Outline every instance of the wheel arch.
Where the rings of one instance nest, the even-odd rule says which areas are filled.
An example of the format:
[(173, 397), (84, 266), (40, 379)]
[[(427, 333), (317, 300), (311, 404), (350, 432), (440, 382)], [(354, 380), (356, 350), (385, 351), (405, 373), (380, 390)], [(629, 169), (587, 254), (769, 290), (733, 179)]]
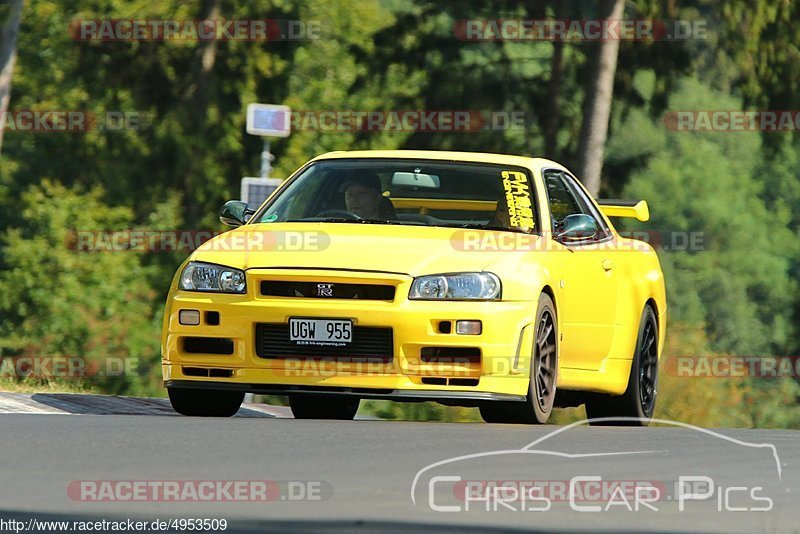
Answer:
[(653, 310), (655, 317), (657, 327), (661, 328), (660, 327), (659, 315), (660, 313), (658, 305), (654, 298), (651, 296), (646, 299), (645, 306), (650, 306)]
[(547, 294), (551, 299), (555, 308), (556, 316), (558, 318), (558, 305), (554, 290), (550, 286), (549, 284), (545, 284), (541, 289), (541, 293)]
[(666, 321), (667, 317), (665, 312), (665, 308), (660, 307), (656, 298), (650, 295), (645, 302), (645, 306), (649, 306), (653, 309), (654, 315), (654, 319), (656, 323), (658, 347), (657, 352), (658, 359), (661, 359), (666, 340)]

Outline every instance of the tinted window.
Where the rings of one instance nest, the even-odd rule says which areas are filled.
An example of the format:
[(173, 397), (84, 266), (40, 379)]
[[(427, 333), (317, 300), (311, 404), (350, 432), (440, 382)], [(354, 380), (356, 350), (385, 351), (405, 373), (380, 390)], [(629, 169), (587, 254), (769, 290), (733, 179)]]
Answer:
[(585, 214), (594, 218), (598, 226), (599, 230), (594, 239), (597, 240), (606, 238), (610, 235), (610, 231), (584, 192), (575, 182), (573, 177), (561, 171), (544, 171), (544, 181), (547, 192), (552, 224), (554, 233), (558, 233), (564, 220), (568, 215), (577, 214)]
[(545, 172), (545, 181), (550, 209), (551, 217), (554, 227), (563, 221), (565, 217), (572, 214), (585, 213), (581, 206), (581, 204), (573, 192), (567, 185), (561, 172)]

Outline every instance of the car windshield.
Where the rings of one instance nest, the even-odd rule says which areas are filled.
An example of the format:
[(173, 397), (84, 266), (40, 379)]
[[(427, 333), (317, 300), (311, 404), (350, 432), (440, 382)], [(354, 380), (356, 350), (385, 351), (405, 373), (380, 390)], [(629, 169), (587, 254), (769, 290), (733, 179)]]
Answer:
[(336, 222), (476, 228), (528, 232), (534, 228), (537, 219), (532, 194), (532, 183), (529, 172), (523, 168), (475, 163), (463, 163), (423, 160), (376, 159), (323, 160), (311, 165), (255, 215), (253, 222)]

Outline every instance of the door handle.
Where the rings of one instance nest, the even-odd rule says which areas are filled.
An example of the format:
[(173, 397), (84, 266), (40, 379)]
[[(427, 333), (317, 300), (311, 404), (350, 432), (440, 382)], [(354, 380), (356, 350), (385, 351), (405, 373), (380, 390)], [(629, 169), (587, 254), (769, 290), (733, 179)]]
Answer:
[(602, 262), (602, 266), (605, 271), (609, 271), (609, 270), (613, 269), (614, 265), (613, 261), (609, 259), (604, 259)]

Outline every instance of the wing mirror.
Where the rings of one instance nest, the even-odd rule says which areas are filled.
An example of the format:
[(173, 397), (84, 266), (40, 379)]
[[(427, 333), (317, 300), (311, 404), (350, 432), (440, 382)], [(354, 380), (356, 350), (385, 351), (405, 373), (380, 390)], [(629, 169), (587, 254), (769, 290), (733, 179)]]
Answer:
[(563, 222), (561, 231), (555, 236), (560, 240), (575, 240), (588, 239), (594, 237), (598, 231), (598, 227), (594, 218), (585, 214), (572, 214), (565, 217)]
[(230, 200), (224, 204), (221, 210), (219, 218), (222, 223), (228, 226), (237, 227), (246, 223), (251, 215), (255, 213), (255, 211), (249, 208), (246, 202), (238, 200)]

